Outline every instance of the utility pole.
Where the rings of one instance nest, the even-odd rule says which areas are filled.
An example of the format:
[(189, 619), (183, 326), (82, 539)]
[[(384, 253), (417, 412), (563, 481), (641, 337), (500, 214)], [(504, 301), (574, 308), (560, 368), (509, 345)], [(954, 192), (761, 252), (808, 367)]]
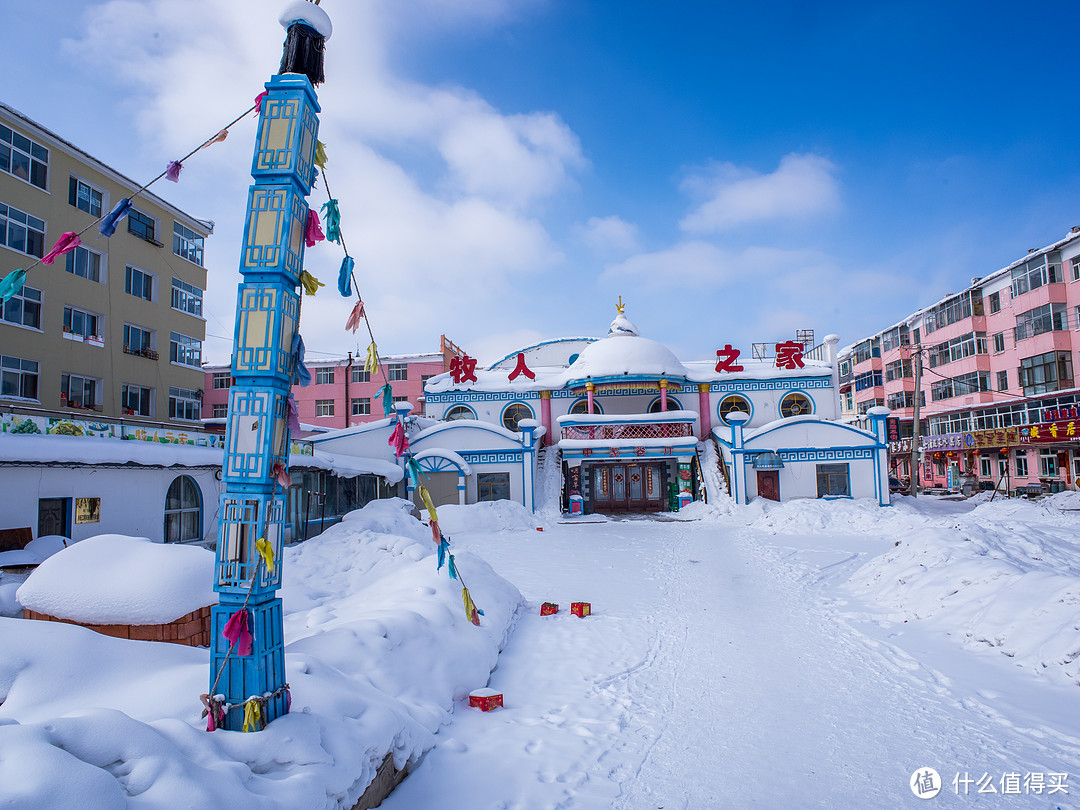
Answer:
[(915, 366), (914, 373), (915, 392), (914, 396), (913, 429), (910, 465), (909, 494), (913, 497), (917, 497), (919, 488), (919, 455), (920, 433), (920, 410), (921, 388), (922, 364), (921, 345), (916, 345), (914, 349), (914, 354), (913, 358)]

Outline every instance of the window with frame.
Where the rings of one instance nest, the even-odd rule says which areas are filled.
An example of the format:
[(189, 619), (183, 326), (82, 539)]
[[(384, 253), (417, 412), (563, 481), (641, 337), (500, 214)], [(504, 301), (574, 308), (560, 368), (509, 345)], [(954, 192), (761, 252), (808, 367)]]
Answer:
[(932, 347), (928, 350), (928, 360), (930, 368), (932, 368), (978, 354), (987, 354), (986, 333), (972, 332), (954, 338)]
[(884, 352), (903, 346), (909, 345), (910, 342), (908, 326), (898, 326), (884, 333), (881, 338), (881, 350)]
[(404, 381), (408, 379), (408, 368), (407, 364), (387, 364), (387, 372), (389, 381)]
[(329, 384), (333, 384), (335, 379), (334, 368), (332, 367), (315, 368), (315, 384), (320, 385)]
[(121, 407), (127, 415), (135, 415), (148, 417), (153, 415), (154, 389), (126, 383), (122, 385), (121, 400)]
[(353, 367), (351, 371), (351, 383), (365, 383), (370, 382), (370, 373), (366, 368), (358, 367)]
[(42, 294), (40, 290), (25, 285), (6, 302), (0, 301), (0, 319), (8, 323), (36, 329), (41, 329), (41, 298)]
[(315, 401), (316, 411), (316, 416), (321, 417), (334, 416), (334, 399), (318, 399)]
[(891, 382), (903, 378), (909, 378), (913, 376), (913, 365), (911, 359), (903, 359), (886, 364), (885, 371), (885, 378), (886, 382)]
[(474, 412), (469, 407), (462, 405), (457, 405), (448, 410), (444, 417), (444, 421), (473, 420), (477, 418)]
[(144, 213), (132, 207), (127, 216), (127, 227), (129, 233), (148, 242), (159, 244), (155, 238), (156, 232), (156, 220)]
[(204, 238), (193, 230), (178, 222), (174, 222), (174, 232), (173, 249), (175, 254), (202, 267), (203, 263)]
[(47, 190), (49, 155), (49, 150), (40, 144), (5, 126), (0, 125), (0, 169), (43, 190)]
[(988, 298), (989, 312), (992, 314), (999, 312), (1001, 308), (1000, 292), (995, 292), (990, 294)]
[(169, 388), (169, 419), (192, 421), (199, 421), (201, 404), (199, 393), (194, 390), (174, 386)]
[(146, 355), (156, 349), (156, 332), (131, 324), (125, 323), (123, 330), (124, 351), (129, 354)]
[(1072, 276), (1074, 281), (1080, 280), (1080, 256), (1072, 258), (1071, 262), (1072, 270)]
[(992, 478), (992, 465), (990, 455), (980, 455), (980, 473), (983, 478)]
[(521, 403), (513, 403), (504, 410), (502, 416), (502, 424), (509, 431), (519, 432), (519, 422), (523, 419), (530, 419), (534, 418), (533, 412), (528, 406)]
[(854, 379), (854, 389), (856, 392), (875, 387), (882, 387), (882, 371), (869, 371), (858, 375)]
[(1050, 283), (1058, 283), (1063, 281), (1060, 270), (1060, 253), (1055, 251), (1043, 254), (1026, 262), (1012, 270), (1012, 280), (1011, 291), (1014, 298)]
[(65, 255), (65, 268), (67, 272), (94, 282), (101, 283), (101, 254), (80, 246)]
[(970, 373), (932, 383), (931, 388), (931, 399), (935, 401), (989, 390), (989, 376), (987, 372), (970, 372)]
[(510, 478), (509, 473), (477, 473), (477, 501), (510, 500)]
[(874, 399), (863, 401), (857, 403), (857, 412), (861, 415), (866, 414), (871, 408), (885, 405), (884, 400), (880, 398), (874, 398)]
[(1048, 478), (1056, 477), (1058, 473), (1058, 464), (1057, 466), (1058, 456), (1055, 450), (1042, 449), (1039, 454), (1040, 472), (1040, 476)]
[[(669, 395), (666, 399), (666, 411), (682, 410), (682, 406), (678, 399)], [(658, 413), (663, 412), (662, 407), (663, 402), (658, 396), (650, 405), (648, 409), (648, 413)]]
[(39, 365), (37, 361), (9, 356), (0, 356), (0, 396), (37, 400), (38, 395)]
[(101, 324), (101, 316), (70, 306), (64, 306), (63, 326), (64, 332), (86, 339), (88, 338), (101, 339), (102, 332), (100, 328)]
[(993, 350), (995, 354), (1004, 352), (1005, 346), (1004, 333), (995, 333), (992, 338), (993, 342)]
[(1049, 352), (1039, 355), (1022, 359), (1019, 371), (1019, 382), (1025, 396), (1045, 393), (1056, 390), (1071, 388), (1073, 384), (1073, 376), (1070, 352)]
[(201, 539), (202, 510), (202, 497), (198, 485), (192, 477), (185, 475), (177, 477), (171, 484), (165, 499), (163, 536), (164, 542), (171, 543), (197, 541)]
[(95, 217), (100, 217), (102, 212), (103, 192), (78, 178), (72, 175), (69, 179), (69, 204)]
[(217, 390), (231, 388), (233, 381), (231, 373), (232, 372), (227, 371), (223, 372), (212, 372), (212, 388)]
[(401, 395), (399, 396), (392, 396), (392, 403), (407, 402), (409, 397), (406, 395)]
[(874, 357), (880, 357), (881, 352), (878, 344), (876, 340), (866, 340), (854, 347), (853, 352), (854, 363), (857, 365)]
[[(915, 396), (913, 391), (903, 391), (890, 394), (886, 400), (886, 406), (892, 410), (897, 410), (914, 407)], [(925, 402), (920, 402), (921, 406)]]
[(844, 402), (843, 405), (844, 410), (850, 411), (854, 409), (853, 391), (849, 390), (843, 393)]
[(212, 418), (227, 418), (228, 412), (228, 407), (227, 403), (215, 403), (212, 407)]
[(806, 395), (796, 392), (786, 394), (781, 400), (780, 405), (780, 413), (783, 418), (810, 414), (813, 410), (813, 406), (811, 400)]
[(750, 403), (746, 398), (736, 394), (731, 394), (722, 399), (718, 407), (718, 413), (719, 417), (725, 424), (729, 424), (728, 419), (731, 413), (738, 411), (745, 413), (749, 416), (751, 413)]
[(1006, 391), (1008, 388), (1008, 374), (1007, 370), (1002, 370), (997, 372), (997, 386), (999, 391)]
[(423, 374), (420, 378), (422, 390), (426, 386), (427, 382), (431, 379), (437, 375), (429, 374)]
[(1014, 456), (1014, 465), (1015, 475), (1019, 478), (1026, 478), (1028, 475), (1028, 459), (1026, 450), (1016, 450)]
[(924, 317), (925, 330), (927, 334), (970, 317), (983, 315), (984, 311), (981, 291), (975, 290), (970, 290), (946, 301), (930, 310)]
[(172, 308), (198, 317), (202, 317), (203, 299), (203, 291), (196, 287), (173, 276), (172, 280), (171, 303)]
[(201, 341), (193, 337), (173, 332), (170, 335), (170, 361), (178, 364), (196, 368), (201, 368)]
[(128, 265), (125, 272), (125, 292), (148, 301), (153, 301), (153, 276), (150, 274)]
[[(581, 399), (572, 404), (568, 412), (569, 414), (574, 415), (588, 414), (588, 399)], [(602, 413), (599, 404), (594, 401), (594, 413)]]
[(1075, 309), (1075, 313), (1076, 329), (1080, 329), (1080, 304)]
[(1025, 312), (1016, 317), (1015, 338), (1017, 342), (1046, 332), (1063, 330), (1067, 328), (1067, 314), (1066, 304), (1050, 303)]
[(370, 398), (355, 398), (351, 400), (351, 415), (356, 416), (363, 416), (371, 414), (371, 402)]
[(832, 497), (850, 497), (850, 472), (848, 463), (835, 463), (831, 464), (816, 464), (817, 492), (817, 498)]
[(61, 387), (60, 392), (61, 400), (65, 402), (68, 407), (90, 409), (95, 409), (99, 404), (97, 399), (100, 388), (100, 380), (76, 374), (65, 373), (61, 374)]
[(42, 258), (44, 254), (43, 248), (45, 239), (45, 221), (5, 204), (0, 204), (0, 244), (19, 252), (38, 258)]

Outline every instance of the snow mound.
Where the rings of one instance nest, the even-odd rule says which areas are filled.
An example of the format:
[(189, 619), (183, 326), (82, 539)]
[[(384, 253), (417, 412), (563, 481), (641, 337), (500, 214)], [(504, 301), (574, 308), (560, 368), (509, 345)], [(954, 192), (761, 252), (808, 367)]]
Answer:
[(539, 525), (534, 515), (520, 504), (506, 500), (497, 500), (464, 505), (445, 505), (437, 507), (439, 525), (445, 535), (464, 532), (479, 532), (488, 533), (506, 530), (533, 530)]
[(85, 539), (47, 558), (18, 589), (16, 597), (23, 607), (41, 613), (86, 624), (120, 624), (143, 625), (167, 623), (198, 609), (218, 602), (213, 587), (215, 558), (213, 552), (199, 547), (155, 543), (146, 538), (107, 534)]

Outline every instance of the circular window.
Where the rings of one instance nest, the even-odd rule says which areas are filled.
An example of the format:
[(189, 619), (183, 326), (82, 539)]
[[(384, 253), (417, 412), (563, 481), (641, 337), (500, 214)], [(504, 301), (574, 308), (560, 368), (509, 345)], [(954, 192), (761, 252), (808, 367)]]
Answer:
[(164, 513), (164, 542), (183, 542), (201, 539), (202, 498), (200, 490), (194, 479), (189, 476), (183, 475), (174, 479), (167, 492)]
[(747, 415), (751, 415), (751, 409), (749, 401), (744, 397), (735, 393), (724, 398), (720, 403), (718, 410), (719, 416), (722, 421), (727, 425), (729, 414), (737, 411), (746, 413)]
[(811, 414), (813, 409), (811, 400), (806, 395), (792, 392), (782, 398), (780, 405), (780, 412), (782, 417), (790, 417)]
[(472, 410), (466, 406), (462, 405), (458, 405), (449, 410), (444, 417), (444, 421), (469, 420), (476, 420), (476, 415)]
[(519, 430), (518, 423), (523, 419), (533, 419), (533, 412), (527, 405), (516, 403), (508, 406), (504, 411), (502, 417), (503, 426), (507, 429), (516, 432)]
[[(667, 398), (667, 411), (682, 410), (682, 407), (679, 401), (673, 397), (669, 396)], [(648, 413), (657, 413), (662, 412), (662, 401), (660, 398), (656, 398), (649, 406)]]

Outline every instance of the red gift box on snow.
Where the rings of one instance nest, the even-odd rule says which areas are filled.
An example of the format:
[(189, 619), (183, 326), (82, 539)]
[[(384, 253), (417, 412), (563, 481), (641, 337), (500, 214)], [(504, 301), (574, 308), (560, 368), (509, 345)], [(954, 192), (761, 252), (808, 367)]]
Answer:
[(503, 706), (503, 694), (490, 688), (483, 688), (470, 692), (469, 699), (470, 707), (477, 708), (485, 712), (490, 711)]
[(573, 602), (571, 605), (571, 613), (579, 618), (583, 618), (591, 614), (591, 603), (587, 602)]
[(541, 604), (540, 615), (543, 616), (552, 615), (558, 613), (559, 609), (559, 605), (551, 602), (545, 602)]

